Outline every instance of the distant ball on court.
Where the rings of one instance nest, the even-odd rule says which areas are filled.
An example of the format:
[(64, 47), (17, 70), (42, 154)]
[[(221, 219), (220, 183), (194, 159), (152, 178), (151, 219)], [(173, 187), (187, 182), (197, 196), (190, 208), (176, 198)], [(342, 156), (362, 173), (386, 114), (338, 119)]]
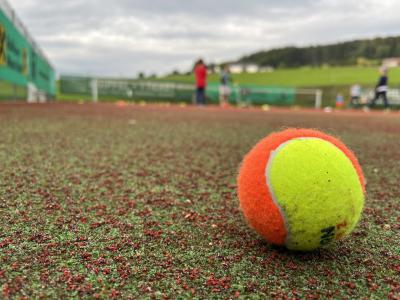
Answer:
[(283, 245), (292, 250), (308, 251), (328, 245), (349, 235), (359, 221), (364, 204), (365, 184), (362, 170), (355, 155), (339, 140), (331, 136), (316, 130), (308, 129), (288, 129), (281, 132), (271, 134), (259, 142), (244, 158), (238, 176), (238, 194), (241, 209), (249, 224), (253, 228), (271, 244)]

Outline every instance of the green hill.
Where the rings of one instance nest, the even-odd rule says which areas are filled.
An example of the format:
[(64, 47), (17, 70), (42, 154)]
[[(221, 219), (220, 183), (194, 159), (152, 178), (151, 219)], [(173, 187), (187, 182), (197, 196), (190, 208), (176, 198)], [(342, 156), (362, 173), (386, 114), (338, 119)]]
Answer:
[(263, 66), (271, 66), (277, 68), (289, 68), (305, 66), (317, 66), (330, 65), (334, 66), (355, 65), (361, 60), (365, 63), (379, 64), (382, 59), (389, 57), (400, 57), (400, 36), (398, 37), (392, 37), (358, 40), (332, 44), (306, 47), (288, 47), (258, 52), (244, 57), (238, 61), (242, 63), (254, 63)]
[[(342, 86), (358, 83), (367, 86), (373, 86), (377, 80), (379, 75), (377, 67), (367, 67), (347, 66), (345, 67), (331, 67), (307, 68), (279, 69), (269, 73), (256, 73), (252, 74), (248, 73), (234, 74), (233, 78), (236, 83), (243, 84), (255, 84), (275, 86), (306, 87)], [(180, 82), (194, 82), (194, 75), (175, 75), (167, 76), (161, 80)], [(400, 68), (389, 69), (389, 82), (391, 86), (400, 86)], [(219, 82), (219, 76), (217, 73), (209, 76), (209, 82)]]

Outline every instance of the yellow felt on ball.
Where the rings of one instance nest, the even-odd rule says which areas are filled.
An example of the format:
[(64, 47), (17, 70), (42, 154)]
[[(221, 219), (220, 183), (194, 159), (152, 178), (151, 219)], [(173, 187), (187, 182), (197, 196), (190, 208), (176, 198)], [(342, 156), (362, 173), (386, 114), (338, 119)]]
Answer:
[(299, 250), (311, 250), (347, 235), (353, 230), (360, 217), (364, 202), (364, 196), (358, 175), (352, 163), (343, 152), (330, 142), (317, 138), (299, 138), (288, 141), (275, 150), (269, 159), (266, 177), (273, 199), (281, 209), (287, 228), (286, 246), (290, 249)]

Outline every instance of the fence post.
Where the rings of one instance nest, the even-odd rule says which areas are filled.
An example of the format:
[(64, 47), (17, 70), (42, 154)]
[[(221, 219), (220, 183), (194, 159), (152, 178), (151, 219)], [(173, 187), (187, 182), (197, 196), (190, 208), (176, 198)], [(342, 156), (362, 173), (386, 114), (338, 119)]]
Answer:
[(322, 95), (323, 93), (321, 89), (317, 89), (319, 90), (316, 90), (316, 96), (315, 107), (316, 109), (320, 109), (322, 106)]
[(93, 78), (91, 81), (91, 85), (92, 99), (94, 103), (97, 103), (98, 101), (98, 82), (97, 78)]

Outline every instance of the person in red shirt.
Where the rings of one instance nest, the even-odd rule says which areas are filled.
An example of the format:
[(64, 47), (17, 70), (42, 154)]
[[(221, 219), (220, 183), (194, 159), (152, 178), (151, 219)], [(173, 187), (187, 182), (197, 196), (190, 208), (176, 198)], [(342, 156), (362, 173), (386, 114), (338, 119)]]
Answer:
[(196, 81), (196, 104), (199, 105), (205, 105), (206, 101), (205, 90), (206, 92), (207, 80), (207, 69), (202, 59), (200, 59), (196, 64), (194, 70), (195, 77)]

